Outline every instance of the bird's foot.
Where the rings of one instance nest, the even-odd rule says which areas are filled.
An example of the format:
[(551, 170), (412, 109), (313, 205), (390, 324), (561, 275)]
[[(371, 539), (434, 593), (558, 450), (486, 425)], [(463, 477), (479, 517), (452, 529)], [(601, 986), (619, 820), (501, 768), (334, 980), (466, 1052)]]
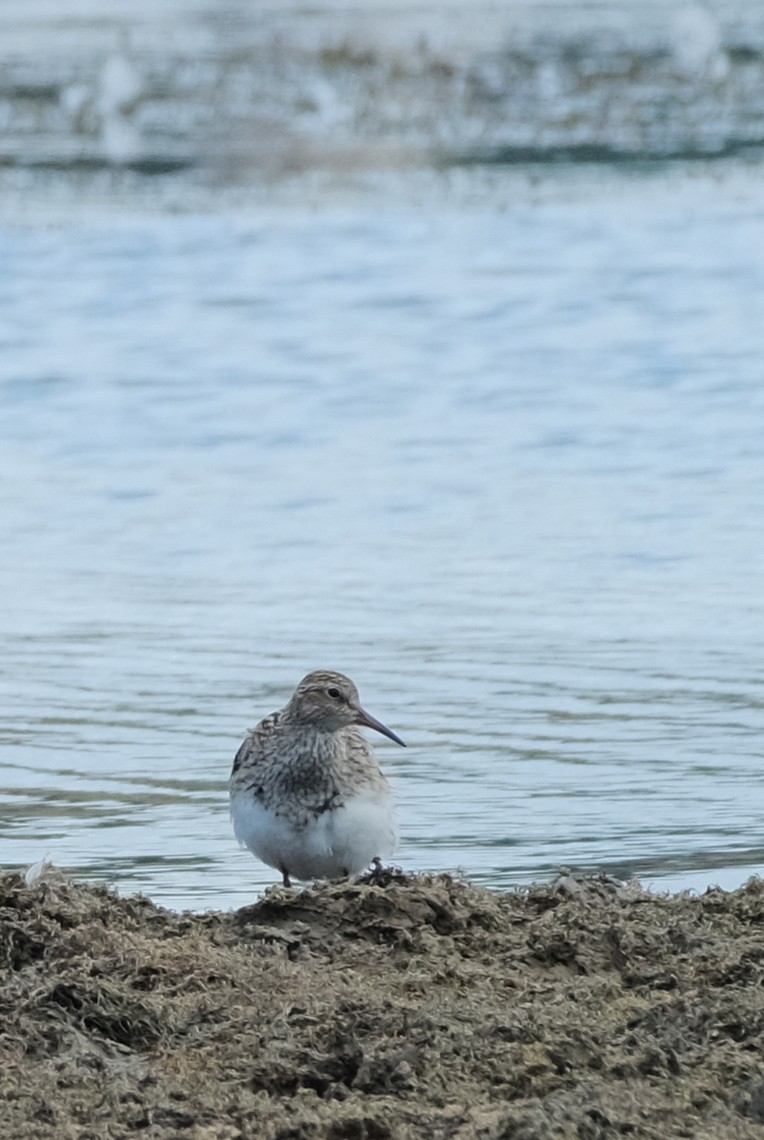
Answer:
[(371, 885), (385, 888), (394, 883), (404, 883), (408, 881), (408, 877), (398, 865), (384, 865), (379, 857), (375, 857), (371, 862), (371, 869), (359, 877), (358, 882), (367, 885)]

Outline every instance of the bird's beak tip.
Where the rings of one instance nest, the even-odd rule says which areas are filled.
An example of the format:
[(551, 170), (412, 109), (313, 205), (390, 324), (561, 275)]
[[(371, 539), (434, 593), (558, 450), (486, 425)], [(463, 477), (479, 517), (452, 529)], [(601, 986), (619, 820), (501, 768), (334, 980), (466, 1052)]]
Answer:
[(406, 747), (405, 743), (398, 736), (379, 721), (361, 708), (358, 715), (357, 723), (364, 725), (378, 732), (392, 740), (402, 747)]

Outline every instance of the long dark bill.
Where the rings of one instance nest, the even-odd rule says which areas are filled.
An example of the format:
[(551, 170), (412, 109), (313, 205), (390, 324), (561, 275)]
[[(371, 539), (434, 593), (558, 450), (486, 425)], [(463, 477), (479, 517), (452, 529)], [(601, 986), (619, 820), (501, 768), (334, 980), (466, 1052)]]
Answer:
[(392, 731), (375, 718), (369, 714), (363, 709), (359, 707), (356, 723), (366, 726), (378, 732), (387, 737), (402, 747), (406, 746), (404, 742)]

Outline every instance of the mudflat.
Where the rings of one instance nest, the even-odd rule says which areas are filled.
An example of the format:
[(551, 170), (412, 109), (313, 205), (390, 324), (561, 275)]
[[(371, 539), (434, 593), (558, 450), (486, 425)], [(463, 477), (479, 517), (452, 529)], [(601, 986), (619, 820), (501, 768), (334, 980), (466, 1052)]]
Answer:
[(373, 881), (318, 885), (299, 892), (275, 888), (254, 905), (230, 913), (167, 912), (144, 898), (121, 898), (106, 889), (76, 883), (48, 868), (30, 885), (17, 874), (0, 877), (0, 964), (2, 971), (0, 1038), (0, 1133), (7, 1138), (159, 1137), (366, 1140), (481, 1138), (485, 1140), (604, 1140), (611, 1137), (761, 1138), (764, 1122), (764, 884), (756, 879), (735, 891), (659, 897), (610, 879), (563, 876), (554, 884), (500, 895), (448, 876), (407, 876), (391, 870)]

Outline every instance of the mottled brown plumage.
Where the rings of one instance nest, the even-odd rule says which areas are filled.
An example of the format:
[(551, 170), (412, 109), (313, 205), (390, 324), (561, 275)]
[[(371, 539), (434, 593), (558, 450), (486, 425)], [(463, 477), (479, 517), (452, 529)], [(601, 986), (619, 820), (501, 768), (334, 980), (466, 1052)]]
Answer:
[(264, 718), (247, 737), (235, 757), (230, 784), (231, 808), (235, 834), (258, 858), (281, 871), (286, 886), (292, 878), (337, 878), (356, 873), (378, 858), (391, 854), (396, 840), (392, 792), (358, 726), (367, 725), (402, 745), (402, 740), (362, 709), (356, 687), (345, 675), (329, 671), (316, 671), (305, 676), (285, 708)]

